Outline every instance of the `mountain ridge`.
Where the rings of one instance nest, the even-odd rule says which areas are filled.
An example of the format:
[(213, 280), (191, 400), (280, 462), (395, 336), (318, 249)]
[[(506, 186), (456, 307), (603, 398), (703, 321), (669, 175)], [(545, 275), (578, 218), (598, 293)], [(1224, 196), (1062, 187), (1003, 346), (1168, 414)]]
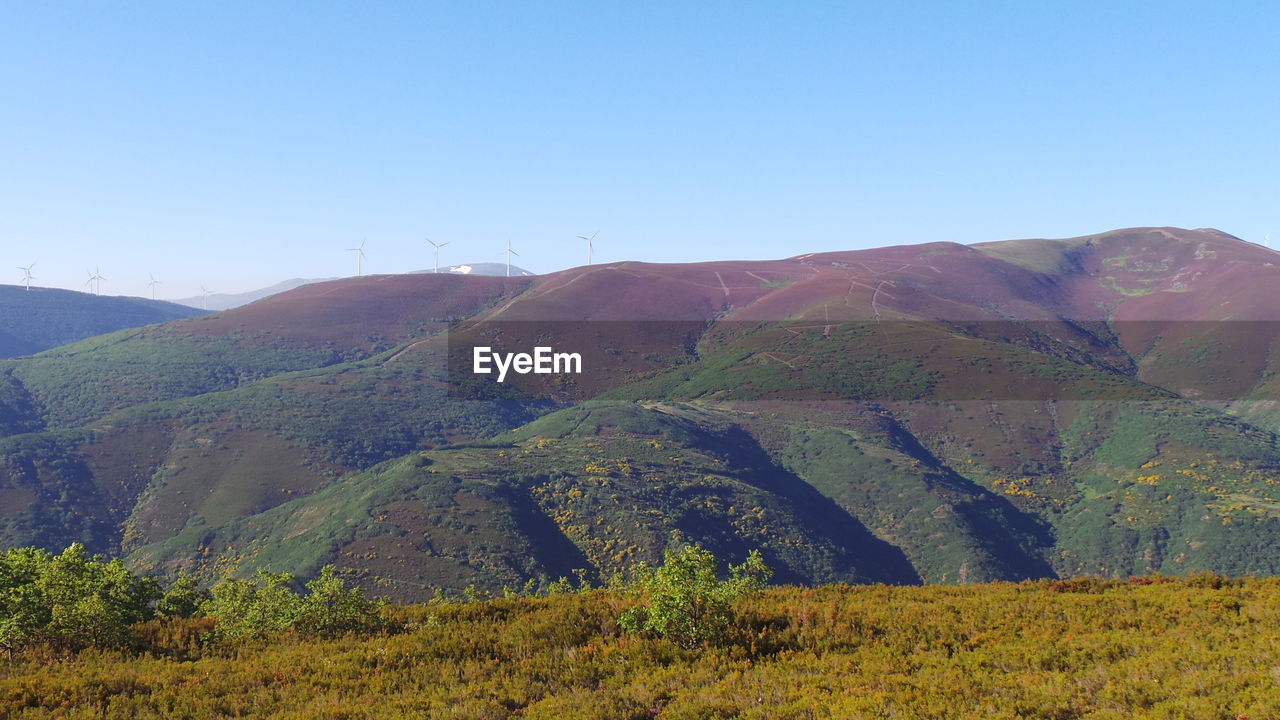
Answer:
[(105, 296), (53, 288), (0, 285), (0, 358), (31, 354), (108, 332), (199, 315), (199, 311), (171, 302), (124, 296)]
[[(791, 582), (960, 582), (1085, 574), (1215, 571), (1278, 573), (1280, 565), (1261, 549), (1280, 539), (1280, 446), (1274, 433), (1274, 315), (1265, 290), (1275, 282), (1274, 253), (1216, 231), (1138, 228), (1075, 238), (967, 246), (948, 243), (804, 254), (780, 260), (683, 264), (609, 263), (531, 277), (369, 276), (308, 285), (238, 309), (105, 336), (0, 365), (1, 474), (2, 539), (50, 545), (76, 538), (165, 572), (248, 573), (259, 567), (308, 574), (329, 561), (366, 585), (412, 600), (426, 587), (499, 586), (582, 568), (600, 578), (676, 543), (696, 541), (734, 558), (758, 546)], [(523, 338), (581, 350), (600, 372), (576, 378), (529, 377), (501, 385), (470, 380), (448, 364), (450, 348)]]
[[(215, 311), (229, 310), (306, 285), (334, 281), (342, 278), (331, 277), (327, 278), (294, 278), (276, 283), (266, 287), (239, 293), (215, 293), (172, 300), (171, 302), (197, 308)], [(449, 266), (440, 274), (481, 275), (495, 276), (506, 275), (507, 265), (496, 263), (475, 263)], [(511, 266), (512, 276), (533, 276), (531, 272), (515, 266)], [(434, 269), (412, 271), (404, 274), (421, 274), (436, 273)]]

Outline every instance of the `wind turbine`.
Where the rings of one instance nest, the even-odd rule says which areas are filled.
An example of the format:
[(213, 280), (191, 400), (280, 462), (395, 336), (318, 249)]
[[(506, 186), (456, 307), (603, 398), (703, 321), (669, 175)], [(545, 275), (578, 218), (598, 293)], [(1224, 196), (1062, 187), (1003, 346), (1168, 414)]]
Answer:
[(363, 248), (368, 239), (364, 239), (358, 247), (346, 249), (357, 253), (358, 267), (358, 276), (362, 276), (362, 265), (365, 255)]
[(507, 255), (507, 277), (511, 277), (511, 255), (519, 256), (518, 253), (511, 249), (511, 242), (508, 238), (508, 246), (505, 252)]
[(94, 294), (100, 296), (100, 287), (101, 281), (107, 279), (99, 274), (101, 273), (97, 265), (94, 270), (89, 276), (85, 286), (92, 286), (94, 289)]
[(1271, 234), (1267, 233), (1264, 236), (1264, 246), (1270, 248), (1270, 235)]
[(149, 273), (151, 280), (148, 284), (148, 286), (151, 290), (151, 299), (154, 300), (156, 299), (155, 294), (155, 288), (158, 284), (162, 283), (156, 279), (153, 274)]
[(449, 242), (437, 243), (428, 238), (426, 241), (434, 247), (435, 263), (435, 273), (439, 274), (439, 249), (449, 244)]
[(203, 308), (206, 312), (208, 310), (207, 301), (207, 297), (212, 292), (208, 290), (201, 284), (202, 296)]
[(31, 274), (31, 269), (37, 263), (33, 262), (29, 266), (23, 267), (19, 266), (17, 269), (23, 271), (24, 275), (22, 281), (25, 285), (27, 291), (29, 291), (31, 280), (36, 279)]
[(598, 234), (598, 230), (589, 237), (581, 235), (577, 237), (586, 241), (587, 243), (587, 265), (592, 265), (593, 241)]

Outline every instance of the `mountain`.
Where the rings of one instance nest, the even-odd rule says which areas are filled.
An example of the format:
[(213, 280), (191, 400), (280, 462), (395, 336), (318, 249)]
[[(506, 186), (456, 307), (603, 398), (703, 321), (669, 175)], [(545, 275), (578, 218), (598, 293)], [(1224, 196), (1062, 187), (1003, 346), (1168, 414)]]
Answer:
[(314, 279), (292, 278), (267, 287), (240, 293), (210, 293), (206, 295), (177, 299), (172, 302), (188, 306), (215, 311), (227, 310), (312, 283), (329, 281), (336, 278)]
[[(337, 278), (311, 279), (293, 278), (268, 287), (241, 293), (210, 293), (206, 296), (198, 296), (179, 299), (172, 302), (192, 307), (217, 311), (232, 309), (255, 301), (309, 284), (333, 281)], [(507, 265), (499, 263), (475, 263), (477, 264), (448, 266), (442, 273), (498, 276), (505, 276), (507, 272)], [(512, 265), (511, 272), (513, 276), (533, 276), (530, 272)], [(413, 274), (434, 273), (434, 269), (413, 271)]]
[(100, 296), (86, 293), (49, 288), (0, 285), (0, 357), (13, 357), (30, 354), (97, 335), (113, 331), (199, 315), (198, 311), (172, 303), (133, 297)]
[[(310, 284), (234, 310), (96, 337), (0, 365), (0, 536), (5, 544), (59, 547), (74, 539), (166, 573), (186, 568), (206, 577), (266, 568), (309, 576), (330, 562), (372, 589), (404, 599), (426, 598), (435, 587), (499, 587), (583, 570), (598, 580), (679, 542), (696, 541), (733, 559), (760, 547), (782, 582), (953, 583), (1091, 574), (1280, 573), (1280, 450), (1276, 404), (1278, 255), (1218, 231), (1138, 227), (1067, 240), (1023, 240), (965, 246), (946, 242), (797, 256), (780, 260), (684, 264), (612, 263), (523, 278), (422, 274), (354, 278)], [(582, 374), (479, 376), (470, 372), (476, 346), (504, 353), (538, 345), (580, 355)]]
[[(448, 266), (440, 272), (443, 273), (495, 276), (508, 276), (508, 266), (504, 263), (485, 262), (481, 263), (454, 265)], [(531, 276), (535, 274), (514, 265), (510, 265), (510, 276)], [(434, 273), (435, 269), (415, 270), (413, 274)]]

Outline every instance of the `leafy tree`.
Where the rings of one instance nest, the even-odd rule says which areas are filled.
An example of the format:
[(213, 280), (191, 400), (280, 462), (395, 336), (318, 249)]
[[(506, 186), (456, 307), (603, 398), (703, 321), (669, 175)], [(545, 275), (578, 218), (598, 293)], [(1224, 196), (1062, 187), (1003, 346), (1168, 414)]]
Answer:
[(24, 645), (34, 642), (45, 642), (63, 649), (76, 650), (86, 647), (112, 647), (129, 642), (132, 625), (153, 616), (152, 605), (160, 595), (158, 582), (154, 578), (135, 575), (118, 559), (107, 562), (100, 556), (89, 557), (82, 544), (75, 543), (57, 557), (37, 548), (12, 549), (0, 556), (0, 646), (10, 653)]
[(235, 641), (261, 639), (290, 630), (305, 634), (331, 637), (350, 632), (373, 632), (386, 627), (380, 612), (382, 604), (369, 600), (359, 588), (346, 588), (343, 580), (337, 576), (332, 565), (322, 568), (320, 576), (306, 584), (308, 595), (299, 594), (290, 587), (294, 577), (288, 573), (274, 574), (260, 570), (253, 579), (226, 580), (212, 588), (212, 599), (203, 606), (206, 613), (216, 618), (218, 623), (215, 635), (218, 639)]
[(386, 627), (386, 622), (381, 613), (382, 602), (369, 600), (360, 588), (346, 588), (343, 580), (337, 576), (334, 566), (328, 565), (322, 568), (320, 577), (307, 583), (309, 594), (303, 603), (297, 626), (300, 631), (329, 637), (350, 633), (366, 633), (379, 631)]
[(273, 574), (261, 569), (253, 579), (228, 579), (214, 586), (211, 592), (212, 598), (204, 607), (205, 613), (217, 619), (216, 638), (228, 640), (245, 640), (262, 639), (291, 629), (302, 615), (303, 599), (289, 587), (294, 578), (290, 573)]
[(48, 621), (48, 610), (39, 593), (36, 584), (42, 569), (48, 565), (51, 556), (46, 551), (35, 548), (17, 548), (0, 555), (0, 645), (9, 655), (29, 642)]
[(187, 573), (182, 572), (157, 604), (157, 613), (167, 618), (185, 618), (194, 616), (199, 612), (202, 606), (212, 598), (210, 591), (200, 587), (194, 577)]
[(691, 545), (678, 550), (666, 550), (663, 567), (655, 569), (641, 567), (635, 588), (647, 601), (647, 605), (628, 609), (619, 618), (619, 624), (628, 632), (650, 632), (666, 638), (681, 647), (692, 648), (725, 640), (736, 619), (731, 603), (738, 598), (763, 588), (774, 571), (766, 565), (759, 551), (752, 551), (744, 563), (729, 567), (729, 578), (722, 580), (719, 573), (719, 562), (713, 553), (697, 545)]

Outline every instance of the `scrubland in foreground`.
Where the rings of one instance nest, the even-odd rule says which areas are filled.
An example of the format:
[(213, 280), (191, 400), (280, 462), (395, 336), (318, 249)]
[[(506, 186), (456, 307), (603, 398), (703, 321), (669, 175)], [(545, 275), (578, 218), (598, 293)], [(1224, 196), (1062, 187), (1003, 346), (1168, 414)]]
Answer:
[(596, 590), (545, 597), (384, 608), (403, 632), (319, 640), (287, 635), (256, 644), (203, 644), (212, 620), (152, 620), (139, 629), (144, 652), (88, 650), (68, 657), (37, 647), (18, 654), (0, 670), (0, 714), (7, 718), (494, 718), (953, 718), (1275, 718), (1280, 709), (1280, 579), (1227, 579), (1205, 575), (1188, 578), (1136, 578), (1127, 582), (1086, 579), (963, 586), (777, 588), (739, 600), (732, 636), (716, 646), (685, 650), (666, 640), (624, 633), (616, 619), (637, 601), (624, 592)]

